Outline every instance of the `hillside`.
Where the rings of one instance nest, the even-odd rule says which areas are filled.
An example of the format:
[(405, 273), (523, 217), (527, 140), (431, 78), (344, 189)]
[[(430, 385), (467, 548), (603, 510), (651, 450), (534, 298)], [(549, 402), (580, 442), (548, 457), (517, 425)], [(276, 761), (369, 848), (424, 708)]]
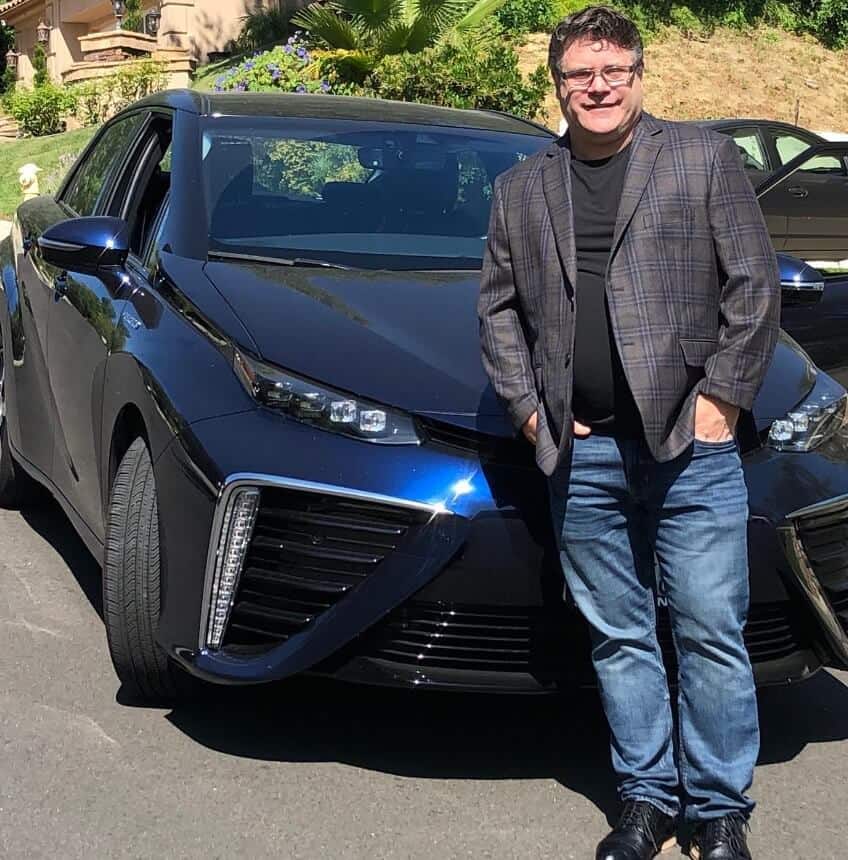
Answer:
[[(794, 123), (797, 105), (799, 125), (814, 130), (848, 131), (848, 51), (829, 51), (810, 38), (795, 36), (769, 27), (747, 32), (719, 29), (709, 38), (688, 38), (678, 30), (670, 29), (650, 41), (645, 50), (645, 107), (655, 115), (671, 119), (690, 119), (738, 116), (772, 118)], [(547, 64), (548, 38), (546, 34), (530, 35), (520, 51), (522, 69), (528, 72), (540, 63)], [(559, 108), (552, 93), (547, 102), (547, 124), (556, 129), (559, 121)]]

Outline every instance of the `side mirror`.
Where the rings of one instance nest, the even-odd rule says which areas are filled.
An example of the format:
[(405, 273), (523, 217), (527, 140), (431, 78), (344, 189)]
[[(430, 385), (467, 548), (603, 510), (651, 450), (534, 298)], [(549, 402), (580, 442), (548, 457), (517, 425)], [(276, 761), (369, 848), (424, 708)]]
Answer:
[(825, 279), (821, 272), (797, 258), (782, 254), (778, 254), (782, 300), (783, 306), (813, 304), (821, 300), (825, 286)]
[(129, 250), (129, 228), (124, 220), (105, 216), (68, 219), (57, 223), (45, 230), (38, 240), (38, 247), (45, 262), (58, 268), (84, 272), (95, 272), (100, 269), (121, 266), (125, 263)]

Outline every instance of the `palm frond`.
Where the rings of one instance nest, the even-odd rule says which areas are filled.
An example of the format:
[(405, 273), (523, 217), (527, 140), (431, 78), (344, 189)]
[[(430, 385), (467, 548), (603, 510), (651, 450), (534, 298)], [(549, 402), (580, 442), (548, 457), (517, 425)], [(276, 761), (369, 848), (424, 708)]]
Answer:
[(422, 18), (430, 22), (433, 29), (439, 31), (452, 26), (454, 22), (462, 18), (469, 5), (467, 0), (412, 0), (416, 8), (416, 18)]
[(454, 26), (457, 30), (466, 31), (478, 26), (488, 17), (496, 11), (504, 4), (505, 0), (478, 0)]
[(376, 52), (381, 56), (394, 55), (404, 53), (417, 53), (432, 44), (434, 35), (431, 24), (424, 19), (418, 18), (411, 24), (399, 22), (381, 33), (375, 47)]
[(330, 48), (354, 51), (364, 48), (364, 35), (360, 27), (355, 23), (341, 16), (333, 7), (313, 4), (299, 12), (293, 17), (291, 22), (294, 26), (304, 29), (311, 39)]
[(423, 17), (419, 17), (415, 21), (412, 27), (411, 27), (406, 50), (412, 53), (417, 53), (434, 44), (439, 32), (438, 26), (434, 26), (433, 22)]
[(335, 0), (335, 5), (338, 10), (362, 26), (363, 29), (374, 32), (379, 31), (389, 26), (400, 17), (403, 5), (403, 0)]

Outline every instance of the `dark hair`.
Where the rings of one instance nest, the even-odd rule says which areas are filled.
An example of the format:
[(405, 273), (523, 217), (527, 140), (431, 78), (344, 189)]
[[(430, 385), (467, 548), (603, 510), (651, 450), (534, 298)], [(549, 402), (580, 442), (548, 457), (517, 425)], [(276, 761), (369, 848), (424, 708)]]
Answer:
[(636, 26), (630, 19), (609, 6), (588, 6), (562, 20), (557, 26), (552, 34), (549, 47), (548, 65), (554, 80), (558, 78), (563, 53), (571, 44), (580, 39), (588, 37), (595, 41), (606, 40), (623, 49), (633, 51), (635, 64), (641, 65), (643, 57), (643, 44), (641, 36)]

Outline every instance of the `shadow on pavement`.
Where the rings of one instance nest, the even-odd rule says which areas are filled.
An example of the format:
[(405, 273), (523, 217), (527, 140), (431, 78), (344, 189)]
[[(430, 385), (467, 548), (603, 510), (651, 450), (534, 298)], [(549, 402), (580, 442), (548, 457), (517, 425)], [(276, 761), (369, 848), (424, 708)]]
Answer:
[(617, 812), (615, 785), (610, 771), (606, 722), (594, 691), (579, 691), (566, 695), (542, 697), (444, 693), (367, 688), (320, 679), (299, 679), (264, 688), (214, 691), (204, 703), (176, 708), (168, 717), (172, 723), (199, 743), (228, 754), (266, 760), (294, 762), (333, 761), (404, 776), (445, 779), (553, 779), (588, 798), (609, 816)]
[(800, 753), (808, 743), (823, 743), (848, 740), (848, 686), (837, 677), (825, 671), (820, 671), (810, 679), (801, 683), (783, 687), (772, 687), (758, 691), (761, 731), (761, 748), (758, 764), (762, 765), (790, 761)]
[[(451, 779), (553, 779), (590, 800), (613, 822), (618, 808), (609, 757), (606, 723), (596, 695), (592, 690), (547, 697), (488, 696), (370, 689), (315, 679), (302, 679), (258, 689), (214, 690), (204, 702), (178, 707), (167, 718), (196, 742), (228, 754), (265, 760), (296, 762), (333, 761), (404, 776)], [(793, 760), (808, 744), (848, 740), (848, 687), (832, 675), (822, 672), (803, 684), (760, 691), (760, 709), (762, 736), (761, 765)]]
[[(338, 762), (404, 776), (450, 779), (554, 779), (593, 802), (612, 821), (617, 812), (615, 786), (610, 766), (606, 723), (595, 691), (576, 691), (553, 696), (499, 696), (367, 688), (313, 677), (253, 688), (208, 687), (198, 701), (176, 707), (166, 718), (195, 742), (224, 753), (260, 760), (300, 762)], [(762, 744), (759, 765), (792, 761), (808, 744), (848, 740), (848, 685), (823, 670), (805, 683), (759, 691)], [(23, 512), (24, 519), (60, 553), (92, 606), (102, 618), (100, 569), (57, 504), (51, 501)]]
[(76, 579), (83, 593), (102, 620), (103, 616), (100, 567), (74, 529), (71, 523), (57, 502), (45, 492), (39, 503), (22, 509), (21, 514), (25, 521), (58, 552)]

